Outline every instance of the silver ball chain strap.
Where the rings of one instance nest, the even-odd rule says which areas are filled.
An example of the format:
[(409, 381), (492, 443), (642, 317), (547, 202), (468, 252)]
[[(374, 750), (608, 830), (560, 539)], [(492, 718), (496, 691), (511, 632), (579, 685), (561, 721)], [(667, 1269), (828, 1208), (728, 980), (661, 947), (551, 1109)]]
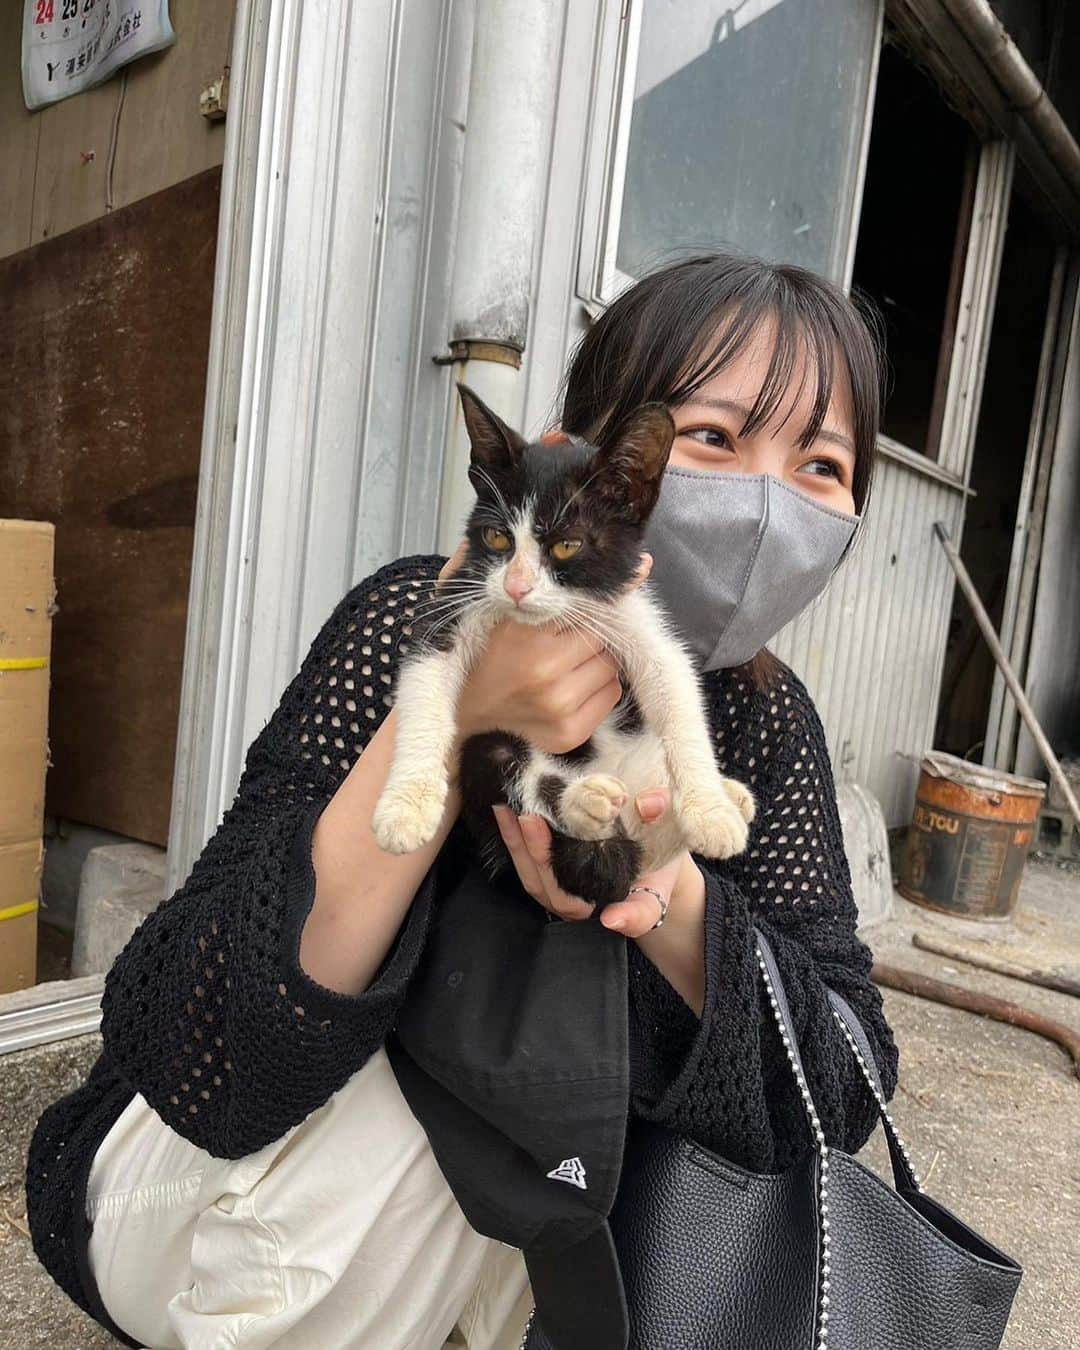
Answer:
[(831, 1270), (828, 1198), (829, 1150), (821, 1123), (807, 1083), (795, 1041), (779, 1002), (766, 960), (759, 945), (757, 949), (757, 960), (770, 1006), (778, 1029), (786, 1056), (796, 1081), (819, 1157), (818, 1180), (819, 1185), (820, 1249), (819, 1294), (815, 1326), (815, 1350), (828, 1350), (829, 1291)]
[(890, 1135), (906, 1165), (913, 1188), (917, 1191), (922, 1192), (922, 1185), (909, 1156), (908, 1152), (889, 1111), (876, 1075), (868, 1064), (846, 1020), (834, 1006), (832, 1013), (854, 1055), (865, 1080), (875, 1100), (884, 1129)]
[[(789, 1025), (786, 998), (777, 998), (773, 975), (778, 983), (780, 978), (771, 950), (762, 935), (757, 933), (757, 958), (768, 1000), (780, 1034), (782, 1045), (796, 1081), (819, 1157), (820, 1257), (819, 1295), (814, 1344), (815, 1350), (828, 1350), (831, 1265), (828, 1190), (830, 1162), (829, 1147), (805, 1076), (793, 1030)], [(920, 1183), (887, 1107), (876, 1072), (867, 1061), (859, 1044), (860, 1038), (870, 1052), (864, 1033), (856, 1018), (858, 1038), (834, 1002), (831, 1011), (856, 1059), (859, 1068), (876, 1104), (885, 1129), (906, 1165), (909, 1181), (916, 1190), (921, 1190)], [(842, 1001), (838, 1000), (854, 1019), (855, 1014)], [(762, 948), (768, 952), (768, 961)]]

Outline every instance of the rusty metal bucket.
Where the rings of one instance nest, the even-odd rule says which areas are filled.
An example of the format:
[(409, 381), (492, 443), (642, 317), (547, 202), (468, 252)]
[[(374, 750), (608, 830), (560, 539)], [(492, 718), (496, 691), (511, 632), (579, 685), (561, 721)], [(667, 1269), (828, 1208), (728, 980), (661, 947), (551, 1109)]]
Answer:
[(1046, 790), (1044, 783), (983, 766), (940, 752), (930, 752), (923, 758), (912, 825), (909, 831), (898, 884), (899, 893), (918, 904), (959, 917), (1007, 921), (1015, 908), (1020, 878), (1035, 832), (1035, 825)]

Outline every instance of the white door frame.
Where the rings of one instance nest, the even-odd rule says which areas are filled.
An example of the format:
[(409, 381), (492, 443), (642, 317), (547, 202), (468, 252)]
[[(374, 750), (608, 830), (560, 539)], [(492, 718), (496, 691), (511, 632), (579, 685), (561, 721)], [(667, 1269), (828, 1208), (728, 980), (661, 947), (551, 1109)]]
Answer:
[(233, 67), (241, 104), (230, 114), (211, 351), (165, 893), (179, 887), (234, 796), (246, 750), (268, 719), (319, 628), (351, 585), (394, 556), (431, 549), (436, 533), (449, 373), (431, 359), (446, 341), (461, 151), (473, 31), (473, 0), (449, 0), (435, 7), (418, 0), (239, 0)]

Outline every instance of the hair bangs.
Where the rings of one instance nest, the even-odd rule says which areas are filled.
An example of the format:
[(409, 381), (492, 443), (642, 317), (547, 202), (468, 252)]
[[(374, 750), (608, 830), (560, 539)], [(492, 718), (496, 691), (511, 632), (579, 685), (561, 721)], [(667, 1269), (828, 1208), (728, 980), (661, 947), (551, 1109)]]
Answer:
[(788, 288), (781, 284), (775, 287), (757, 286), (734, 302), (719, 304), (712, 330), (701, 342), (674, 386), (666, 393), (666, 401), (675, 406), (691, 399), (696, 391), (725, 369), (738, 354), (772, 328), (772, 348), (765, 375), (739, 432), (749, 436), (772, 421), (790, 395), (790, 406), (777, 426), (785, 427), (811, 376), (816, 384), (809, 417), (799, 436), (800, 447), (808, 448), (819, 435), (832, 399), (837, 338), (826, 318), (815, 306), (802, 306)]
[(655, 400), (674, 406), (684, 402), (763, 334), (769, 333), (773, 342), (765, 375), (744, 421), (741, 434), (751, 434), (780, 415), (785, 424), (811, 379), (815, 382), (808, 418), (798, 442), (807, 449), (820, 433), (833, 398), (837, 378), (847, 377), (856, 460), (852, 488), (857, 511), (864, 510), (870, 486), (881, 400), (881, 327), (873, 308), (805, 269), (729, 253), (690, 256), (649, 273), (625, 290), (604, 310), (579, 343), (565, 377), (561, 427), (599, 444), (640, 403)]

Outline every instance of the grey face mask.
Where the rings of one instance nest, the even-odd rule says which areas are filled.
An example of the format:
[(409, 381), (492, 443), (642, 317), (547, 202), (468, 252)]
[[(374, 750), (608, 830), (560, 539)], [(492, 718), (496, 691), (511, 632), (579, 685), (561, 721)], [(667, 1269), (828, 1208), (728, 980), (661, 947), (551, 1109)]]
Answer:
[(647, 525), (644, 546), (655, 558), (648, 585), (659, 595), (676, 628), (704, 671), (745, 663), (825, 588), (860, 519), (821, 505), (771, 475), (748, 475), (668, 466), (664, 473), (659, 499)]

